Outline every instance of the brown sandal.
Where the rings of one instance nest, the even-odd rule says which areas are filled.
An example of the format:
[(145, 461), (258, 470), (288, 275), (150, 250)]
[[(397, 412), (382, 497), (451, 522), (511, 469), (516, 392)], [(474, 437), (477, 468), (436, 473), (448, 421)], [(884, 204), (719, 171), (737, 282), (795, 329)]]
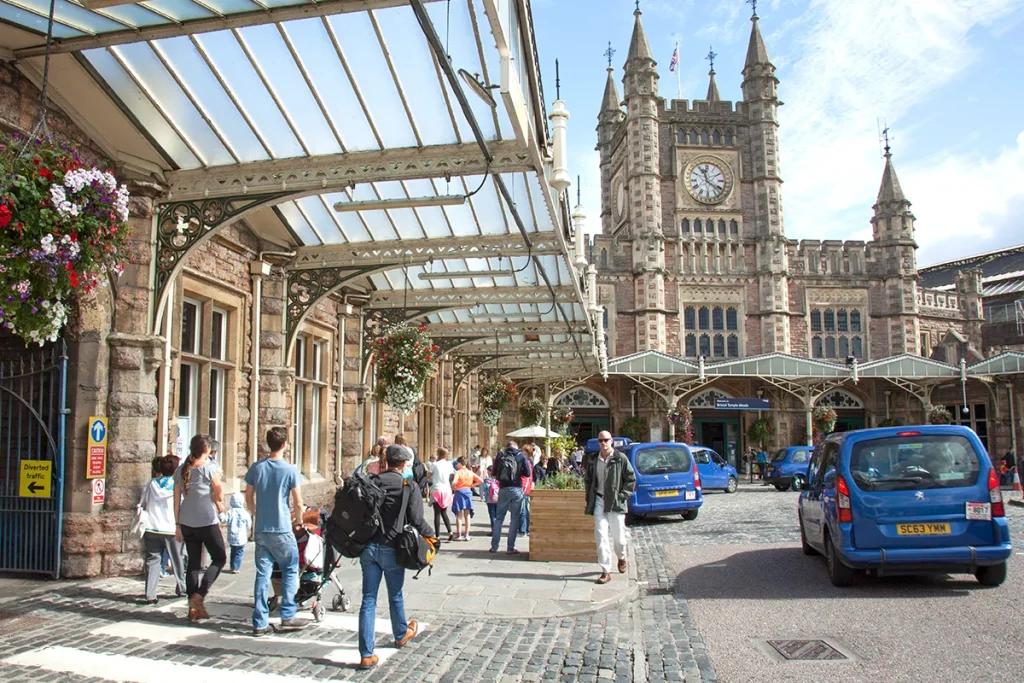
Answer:
[(607, 584), (611, 579), (611, 575), (607, 572), (602, 572), (598, 579), (595, 580), (595, 583), (600, 584)]

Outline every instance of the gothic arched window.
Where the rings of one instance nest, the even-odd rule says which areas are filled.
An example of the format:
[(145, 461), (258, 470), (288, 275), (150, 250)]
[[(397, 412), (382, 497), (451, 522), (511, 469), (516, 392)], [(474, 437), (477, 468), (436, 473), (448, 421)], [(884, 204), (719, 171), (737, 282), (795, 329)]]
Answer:
[(709, 309), (706, 307), (701, 307), (698, 311), (698, 319), (699, 329), (704, 330), (710, 329), (709, 318)]
[(838, 356), (841, 360), (850, 357), (849, 338), (845, 336), (839, 337), (838, 350)]
[(691, 225), (689, 219), (683, 218), (681, 225), (682, 232), (688, 234), (691, 230)]
[(823, 358), (823, 342), (821, 337), (817, 336), (812, 338), (812, 358)]
[(697, 349), (696, 334), (687, 334), (685, 340), (685, 355), (688, 357), (695, 357), (697, 354)]
[(602, 248), (600, 255), (600, 267), (604, 269), (608, 268), (608, 253), (606, 248)]
[(677, 137), (678, 143), (683, 144), (687, 144), (687, 132), (684, 130), (678, 130), (677, 133)]
[(718, 334), (713, 337), (713, 354), (715, 358), (725, 357), (725, 344), (724, 335)]
[(712, 311), (712, 325), (713, 329), (718, 330), (724, 329), (724, 313), (722, 307), (715, 307)]
[(691, 306), (689, 306), (684, 309), (684, 325), (685, 329), (690, 330), (696, 329), (695, 308)]
[(703, 225), (701, 219), (694, 219), (694, 233), (701, 233), (703, 230)]
[(705, 128), (701, 130), (701, 144), (706, 145), (710, 145), (710, 135), (708, 129)]
[(826, 309), (824, 312), (824, 328), (826, 332), (835, 332), (835, 312), (831, 309)]
[(724, 219), (719, 219), (718, 224), (718, 230), (719, 234), (724, 235), (726, 234), (726, 224)]
[(738, 222), (733, 218), (730, 222), (730, 234), (734, 235), (738, 235), (738, 230), (739, 226)]
[(697, 130), (691, 130), (689, 136), (690, 144), (696, 145), (700, 144), (699, 136)]
[(837, 331), (842, 332), (848, 332), (848, 312), (844, 309), (840, 309), (837, 313)]
[(830, 336), (825, 338), (825, 354), (827, 358), (836, 358), (837, 349), (836, 348), (836, 341), (835, 337)]
[(733, 145), (734, 139), (731, 129), (727, 129), (725, 133), (725, 145)]
[(738, 318), (737, 309), (734, 307), (730, 307), (726, 309), (726, 330), (738, 330)]
[(822, 332), (822, 322), (821, 311), (817, 309), (811, 311), (811, 331), (816, 332)]
[(739, 357), (738, 336), (734, 334), (728, 335), (727, 346), (727, 353), (728, 357), (733, 358)]
[(854, 336), (852, 339), (852, 355), (860, 360), (865, 358), (864, 354), (862, 338), (859, 336)]
[(716, 145), (722, 145), (722, 136), (720, 130), (716, 129), (713, 134), (713, 143)]
[(702, 334), (699, 339), (699, 347), (700, 355), (707, 357), (711, 357), (711, 345), (710, 336), (706, 334)]
[(854, 310), (850, 312), (850, 330), (853, 332), (861, 332), (861, 314), (859, 310)]

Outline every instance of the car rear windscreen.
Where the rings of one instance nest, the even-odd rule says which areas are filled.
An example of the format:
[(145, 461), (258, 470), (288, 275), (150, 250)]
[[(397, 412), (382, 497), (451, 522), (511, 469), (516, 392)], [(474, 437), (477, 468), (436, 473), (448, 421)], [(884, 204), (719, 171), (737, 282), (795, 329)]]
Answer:
[(635, 456), (635, 462), (638, 473), (645, 475), (677, 473), (691, 471), (693, 466), (689, 455), (686, 449), (678, 447), (664, 446), (638, 450)]
[(980, 459), (970, 441), (961, 435), (927, 435), (909, 435), (858, 442), (853, 446), (850, 467), (853, 479), (858, 488), (866, 491), (919, 490), (973, 486), (979, 481)]

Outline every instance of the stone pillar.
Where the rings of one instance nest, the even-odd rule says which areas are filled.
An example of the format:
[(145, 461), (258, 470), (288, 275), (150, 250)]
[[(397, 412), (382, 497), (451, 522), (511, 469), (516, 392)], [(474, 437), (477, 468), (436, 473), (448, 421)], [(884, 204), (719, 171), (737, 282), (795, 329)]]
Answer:
[[(294, 369), (286, 357), (284, 322), (286, 276), (282, 269), (275, 267), (269, 276), (264, 277), (260, 340), (260, 377), (259, 410), (256, 422), (258, 452), (257, 459), (269, 455), (264, 434), (271, 428), (278, 426), (285, 427), (291, 436), (291, 414), (294, 389)], [(293, 455), (287, 455), (290, 462), (297, 464)]]
[(349, 476), (365, 457), (369, 450), (363, 448), (365, 439), (364, 430), (364, 421), (363, 398), (366, 392), (360, 373), (361, 360), (360, 353), (361, 317), (348, 318), (344, 338), (344, 358), (342, 359), (344, 376), (344, 389), (342, 393), (342, 477)]

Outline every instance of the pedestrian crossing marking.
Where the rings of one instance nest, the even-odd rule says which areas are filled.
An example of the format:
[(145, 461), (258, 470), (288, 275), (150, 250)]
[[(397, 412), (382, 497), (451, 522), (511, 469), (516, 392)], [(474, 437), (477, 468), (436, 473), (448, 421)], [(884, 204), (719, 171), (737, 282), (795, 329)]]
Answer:
[[(247, 624), (251, 624), (252, 608), (244, 605), (233, 603), (217, 603), (211, 602), (206, 604), (211, 613), (212, 622), (218, 622), (223, 619), (244, 619)], [(323, 621), (315, 624), (316, 628), (324, 628), (358, 633), (358, 614), (335, 613), (327, 610)], [(172, 614), (181, 614), (183, 619), (187, 609), (187, 604), (182, 602), (158, 607), (157, 611)], [(391, 624), (389, 619), (378, 616), (375, 626), (375, 632), (379, 634), (393, 634)], [(309, 620), (313, 624), (307, 611), (298, 613), (297, 618)], [(419, 627), (421, 633), (428, 627), (429, 623), (419, 621)], [(381, 615), (381, 608), (379, 604), (377, 614)], [(383, 607), (384, 614), (388, 614), (387, 607)], [(200, 629), (205, 633), (210, 633), (205, 629)], [(272, 619), (271, 624), (276, 622)]]
[(60, 646), (51, 646), (14, 655), (1, 660), (4, 664), (39, 668), (49, 672), (72, 674), (85, 678), (95, 678), (122, 683), (165, 683), (170, 680), (186, 680), (190, 683), (310, 683), (308, 678), (266, 673), (257, 671), (245, 671), (185, 664), (170, 661), (115, 654), (95, 653), (79, 649)]

